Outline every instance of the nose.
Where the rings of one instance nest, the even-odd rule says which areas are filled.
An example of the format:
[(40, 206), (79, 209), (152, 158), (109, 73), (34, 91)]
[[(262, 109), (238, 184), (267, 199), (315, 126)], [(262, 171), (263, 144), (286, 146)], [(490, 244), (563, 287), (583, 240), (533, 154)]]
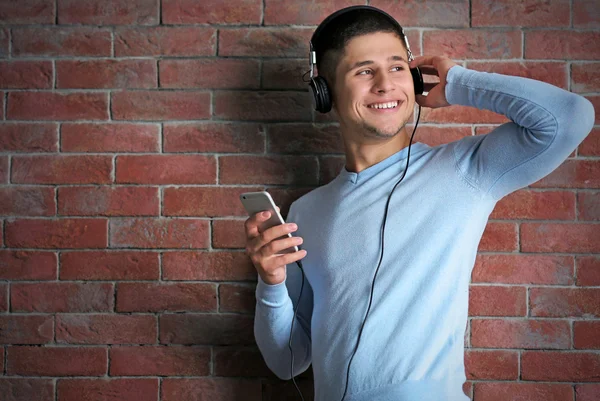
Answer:
[(393, 83), (386, 71), (385, 72), (379, 73), (374, 82), (374, 85), (373, 90), (378, 93), (386, 93), (392, 91), (394, 88)]

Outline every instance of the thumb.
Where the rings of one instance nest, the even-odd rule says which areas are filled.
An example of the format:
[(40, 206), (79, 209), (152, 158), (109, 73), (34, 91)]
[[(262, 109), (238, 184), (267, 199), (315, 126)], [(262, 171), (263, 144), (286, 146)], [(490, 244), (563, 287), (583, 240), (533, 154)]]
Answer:
[(423, 107), (431, 107), (430, 102), (428, 96), (416, 94), (415, 97), (416, 102)]

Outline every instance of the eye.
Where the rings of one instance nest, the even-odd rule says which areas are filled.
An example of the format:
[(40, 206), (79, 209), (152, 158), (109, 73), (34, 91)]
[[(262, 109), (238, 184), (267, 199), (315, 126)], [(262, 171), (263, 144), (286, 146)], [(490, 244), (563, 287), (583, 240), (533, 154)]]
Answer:
[(396, 67), (392, 67), (392, 71), (400, 71), (404, 69), (402, 66), (394, 66)]
[(369, 75), (373, 72), (370, 70), (362, 70), (357, 73), (357, 75)]

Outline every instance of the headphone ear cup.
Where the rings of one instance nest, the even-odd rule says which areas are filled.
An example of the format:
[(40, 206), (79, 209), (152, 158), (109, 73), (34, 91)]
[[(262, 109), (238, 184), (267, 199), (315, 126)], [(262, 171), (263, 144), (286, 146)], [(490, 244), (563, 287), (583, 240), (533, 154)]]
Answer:
[(419, 95), (423, 93), (424, 89), (424, 83), (421, 71), (418, 67), (415, 67), (410, 69), (413, 80), (414, 85), (415, 93)]
[(309, 86), (312, 92), (314, 100), (315, 108), (318, 111), (322, 113), (326, 113), (330, 111), (332, 107), (332, 102), (329, 91), (328, 85), (323, 77), (318, 76), (311, 79)]

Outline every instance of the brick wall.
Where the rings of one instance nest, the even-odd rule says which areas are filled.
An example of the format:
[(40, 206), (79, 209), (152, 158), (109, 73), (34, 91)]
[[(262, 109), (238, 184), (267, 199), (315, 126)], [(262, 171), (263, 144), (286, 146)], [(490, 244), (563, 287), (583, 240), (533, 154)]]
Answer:
[[(236, 196), (243, 191), (268, 189), (285, 212), (293, 199), (333, 178), (344, 163), (335, 120), (313, 112), (301, 74), (306, 71), (307, 42), (316, 25), (328, 14), (345, 5), (369, 3), (389, 11), (405, 26), (414, 54), (444, 54), (468, 68), (536, 78), (584, 95), (600, 110), (600, 7), (596, 0), (510, 1), (473, 0), (435, 1), (131, 0), (0, 0), (0, 347), (0, 400), (5, 401), (71, 401), (75, 400), (150, 401), (234, 400), (269, 401), (296, 399), (292, 383), (280, 381), (265, 366), (253, 340), (255, 270), (243, 252), (245, 214)], [(598, 126), (562, 166), (544, 179), (503, 199), (494, 211), (483, 238), (472, 279), (466, 343), (466, 393), (476, 400), (585, 401), (600, 400), (600, 130)], [(507, 119), (494, 113), (456, 106), (423, 112), (416, 139), (433, 146), (465, 136), (486, 133)], [(298, 379), (309, 400), (312, 386), (310, 370)]]

